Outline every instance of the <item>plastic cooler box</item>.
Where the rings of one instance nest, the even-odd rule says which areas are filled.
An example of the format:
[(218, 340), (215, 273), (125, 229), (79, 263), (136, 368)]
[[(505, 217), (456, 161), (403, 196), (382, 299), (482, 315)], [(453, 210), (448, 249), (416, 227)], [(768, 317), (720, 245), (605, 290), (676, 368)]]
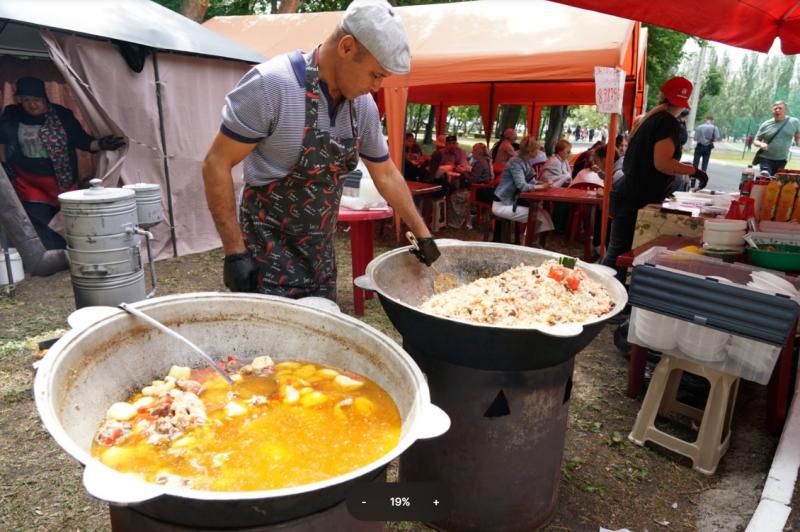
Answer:
[[(798, 304), (785, 295), (746, 286), (752, 272), (760, 269), (739, 263), (729, 264), (716, 259), (685, 253), (668, 251), (663, 248), (653, 248), (635, 260), (629, 298), (632, 308), (628, 337), (629, 342), (697, 362), (716, 370), (767, 385), (783, 345), (794, 331), (793, 327), (800, 311)], [(786, 278), (794, 287), (799, 285), (795, 278)]]

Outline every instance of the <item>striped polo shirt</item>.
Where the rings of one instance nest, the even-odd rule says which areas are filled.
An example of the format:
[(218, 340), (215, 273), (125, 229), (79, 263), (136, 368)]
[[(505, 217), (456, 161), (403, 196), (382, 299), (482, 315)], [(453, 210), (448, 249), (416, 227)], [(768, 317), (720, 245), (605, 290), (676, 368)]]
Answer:
[[(245, 182), (254, 186), (261, 186), (286, 176), (300, 157), (305, 119), (305, 68), (307, 55), (299, 52), (274, 57), (274, 58), (251, 69), (227, 96), (222, 112), (221, 132), (236, 141), (257, 144), (243, 161)], [(382, 134), (377, 106), (371, 94), (360, 96), (351, 102), (343, 99), (335, 109), (325, 81), (320, 80), (321, 97), (319, 103), (318, 127), (334, 136), (347, 140), (353, 137), (349, 114), (352, 103), (357, 121), (357, 128), (361, 143), (359, 155), (369, 161), (380, 162), (389, 159), (387, 143)]]

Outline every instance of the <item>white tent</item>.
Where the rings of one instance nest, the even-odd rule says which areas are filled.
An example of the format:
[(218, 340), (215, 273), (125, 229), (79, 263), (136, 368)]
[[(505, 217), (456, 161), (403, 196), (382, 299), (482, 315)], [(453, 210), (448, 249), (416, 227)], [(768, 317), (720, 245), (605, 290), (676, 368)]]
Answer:
[(12, 104), (15, 79), (25, 75), (35, 75), (45, 80), (49, 99), (72, 109), (94, 137), (120, 133), (129, 139), (128, 148), (119, 152), (104, 152), (94, 160), (84, 156), (80, 169), (102, 178), (107, 187), (142, 181), (161, 185), (166, 223), (154, 227), (156, 254), (160, 257), (204, 251), (219, 245), (219, 239), (206, 206), (201, 174), (202, 159), (220, 123), (221, 101), (252, 63), (262, 62), (265, 58), (149, 0), (100, 1), (4, 0), (0, 4), (0, 105)]

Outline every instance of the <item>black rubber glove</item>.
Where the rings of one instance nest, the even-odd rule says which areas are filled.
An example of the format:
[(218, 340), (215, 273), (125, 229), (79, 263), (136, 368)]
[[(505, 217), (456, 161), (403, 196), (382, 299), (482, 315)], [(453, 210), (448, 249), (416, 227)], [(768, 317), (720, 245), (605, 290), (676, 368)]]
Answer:
[(708, 176), (705, 171), (695, 167), (695, 172), (689, 176), (696, 181), (696, 185), (695, 190), (699, 190), (705, 188), (708, 182)]
[(224, 259), (224, 267), (223, 276), (226, 287), (233, 292), (252, 292), (256, 290), (257, 270), (255, 262), (249, 250), (242, 253), (226, 255)]
[(429, 266), (438, 259), (441, 254), (432, 236), (427, 238), (422, 238), (418, 239), (419, 251), (413, 247), (409, 251), (416, 256), (420, 261)]
[(101, 150), (108, 151), (114, 151), (120, 148), (126, 144), (124, 138), (117, 136), (110, 135), (100, 138), (98, 141), (98, 145)]

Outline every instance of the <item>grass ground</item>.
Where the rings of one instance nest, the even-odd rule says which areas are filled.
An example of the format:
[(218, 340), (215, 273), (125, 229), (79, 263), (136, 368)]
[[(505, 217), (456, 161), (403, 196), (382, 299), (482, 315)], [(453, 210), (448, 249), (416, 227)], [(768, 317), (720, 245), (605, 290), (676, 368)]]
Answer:
[[(627, 362), (612, 344), (613, 326), (608, 326), (576, 359), (557, 513), (547, 530), (595, 531), (602, 526), (613, 530), (626, 527), (634, 531), (743, 530), (757, 503), (777, 440), (763, 428), (766, 387), (743, 382), (734, 419), (732, 445), (715, 476), (709, 477), (693, 472), (685, 459), (655, 447), (638, 447), (626, 439), (641, 402), (625, 396)], [(67, 456), (41, 426), (32, 397), (31, 388), (37, 341), (62, 335), (74, 303), (68, 274), (64, 272), (49, 277), (29, 279), (20, 284), (15, 299), (0, 294), (0, 531), (109, 531), (107, 505), (87, 496), (81, 485), (81, 467)], [(159, 295), (197, 291), (224, 290), (221, 278), (222, 252), (216, 250), (162, 261), (157, 264), (160, 283)], [(344, 313), (353, 314), (348, 232), (341, 231), (337, 240), (339, 263), (339, 303)], [(367, 301), (364, 321), (395, 338), (400, 339), (376, 299)], [(559, 251), (576, 254), (582, 245), (556, 236), (548, 242)], [(376, 240), (376, 255), (397, 246), (388, 227)], [(480, 240), (480, 232), (447, 229), (438, 236)], [(420, 523), (392, 523), (391, 530), (425, 530)], [(796, 529), (800, 523), (793, 515), (789, 524)]]

